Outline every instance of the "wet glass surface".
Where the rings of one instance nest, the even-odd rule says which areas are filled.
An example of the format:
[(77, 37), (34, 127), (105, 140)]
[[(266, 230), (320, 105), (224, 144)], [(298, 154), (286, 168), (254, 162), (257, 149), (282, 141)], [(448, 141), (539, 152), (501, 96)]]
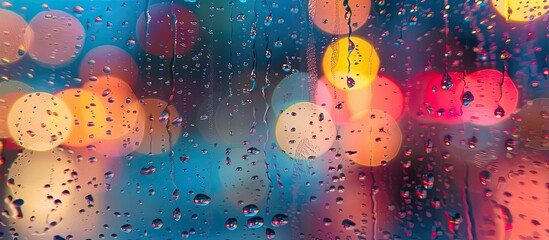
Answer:
[(7, 0), (0, 6), (0, 197), (0, 238), (7, 239), (495, 239), (549, 239), (549, 2), (542, 0), (398, 0), (183, 0), (161, 1), (153, 0), (115, 1)]

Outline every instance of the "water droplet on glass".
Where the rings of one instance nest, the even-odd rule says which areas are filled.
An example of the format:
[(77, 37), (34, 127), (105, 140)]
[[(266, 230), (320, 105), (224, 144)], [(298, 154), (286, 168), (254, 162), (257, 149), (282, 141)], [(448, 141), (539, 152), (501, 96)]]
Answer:
[(349, 53), (353, 52), (355, 48), (355, 45), (353, 41), (349, 39), (348, 42), (349, 40), (348, 53)]
[(342, 222), (342, 225), (345, 230), (350, 230), (355, 229), (353, 228), (357, 225), (354, 222), (348, 219), (344, 219)]
[(227, 219), (225, 223), (225, 227), (229, 230), (235, 230), (238, 226), (238, 222), (236, 218), (230, 218), (228, 219)]
[(468, 106), (470, 103), (474, 101), (474, 97), (472, 93), (469, 91), (468, 91), (463, 94), (461, 100), (462, 98), (462, 102), (464, 106)]
[(151, 224), (151, 225), (153, 228), (154, 229), (158, 229), (162, 228), (163, 224), (163, 221), (161, 219), (157, 218), (158, 219), (154, 219)]
[(277, 214), (272, 218), (272, 222), (271, 222), (274, 227), (278, 227), (286, 225), (289, 222), (288, 217), (287, 215), (283, 214)]
[(122, 231), (125, 232), (129, 233), (132, 232), (133, 229), (131, 225), (129, 224), (124, 224), (126, 225), (122, 225), (121, 228)]
[(355, 80), (352, 78), (348, 76), (347, 77), (347, 87), (349, 88), (353, 88), (355, 85)]
[(211, 202), (211, 198), (208, 196), (204, 194), (198, 194), (194, 197), (194, 201), (195, 205), (201, 206), (205, 206), (209, 204)]
[(269, 239), (273, 239), (277, 236), (276, 235), (274, 230), (270, 228), (266, 228), (266, 238)]
[(254, 217), (247, 220), (247, 227), (250, 229), (256, 229), (262, 227), (264, 224), (264, 219), (261, 217)]
[(453, 86), (453, 82), (451, 77), (447, 71), (443, 76), (441, 83), (441, 86), (443, 90), (448, 90)]
[(250, 204), (243, 207), (242, 212), (245, 215), (243, 216), (251, 217), (255, 216), (259, 212), (259, 208), (255, 205), (254, 204)]
[(172, 214), (172, 218), (176, 221), (179, 221), (181, 218), (182, 214), (179, 208), (178, 208), (174, 209), (174, 210)]
[(503, 108), (502, 107), (498, 105), (498, 106), (494, 112), (495, 117), (497, 118), (501, 118), (505, 116), (505, 112)]
[(426, 189), (432, 189), (432, 188), (434, 185), (434, 174), (431, 172), (429, 172), (425, 174), (424, 173), (422, 183), (423, 181), (423, 187)]

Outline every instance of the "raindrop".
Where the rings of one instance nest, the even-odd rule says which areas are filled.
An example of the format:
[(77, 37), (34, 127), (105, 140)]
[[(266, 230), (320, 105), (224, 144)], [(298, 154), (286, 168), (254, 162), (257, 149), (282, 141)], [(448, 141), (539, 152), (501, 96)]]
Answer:
[(174, 210), (172, 214), (172, 218), (176, 221), (179, 221), (181, 218), (182, 214), (179, 208), (178, 208), (174, 209)]
[(243, 216), (251, 217), (256, 216), (259, 211), (259, 209), (256, 205), (252, 204), (250, 204), (243, 207), (242, 212), (245, 215)]
[(468, 91), (463, 94), (461, 100), (462, 98), (462, 102), (464, 106), (468, 106), (470, 103), (474, 101), (474, 97), (472, 93), (469, 91)]
[(274, 227), (278, 227), (286, 225), (289, 222), (288, 217), (287, 215), (283, 214), (277, 214), (272, 218), (272, 222), (271, 222)]
[(163, 224), (162, 220), (158, 218), (156, 219), (154, 219), (151, 224), (153, 228), (154, 229), (158, 229), (162, 228)]
[(357, 225), (354, 222), (348, 219), (344, 219), (342, 222), (342, 225), (345, 230), (350, 230), (355, 229), (353, 228)]
[(208, 196), (204, 194), (198, 194), (194, 197), (194, 201), (195, 205), (201, 206), (205, 206), (209, 204), (211, 202), (211, 198)]
[(270, 228), (266, 228), (266, 238), (269, 239), (274, 239), (276, 235), (274, 230)]
[(230, 218), (228, 219), (227, 219), (225, 223), (225, 227), (229, 230), (235, 230), (238, 226), (238, 222), (236, 218)]
[(122, 231), (125, 232), (129, 233), (132, 232), (133, 229), (131, 225), (129, 224), (124, 224), (126, 225), (122, 225), (121, 228)]
[(264, 224), (264, 219), (261, 217), (254, 217), (247, 220), (247, 227), (251, 229), (256, 229), (262, 227)]

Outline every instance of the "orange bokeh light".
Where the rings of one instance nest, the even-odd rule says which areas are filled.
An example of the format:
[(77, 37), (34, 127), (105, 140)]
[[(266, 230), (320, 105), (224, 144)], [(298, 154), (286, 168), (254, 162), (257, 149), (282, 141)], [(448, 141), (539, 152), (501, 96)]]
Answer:
[(125, 81), (112, 77), (101, 77), (94, 81), (88, 81), (82, 88), (90, 91), (94, 93), (98, 96), (99, 100), (107, 110), (107, 123), (105, 128), (103, 129), (104, 135), (93, 144), (98, 152), (112, 156), (120, 156), (125, 155), (135, 150), (139, 145), (143, 138), (145, 131), (145, 114), (140, 104), (129, 85)]
[[(167, 106), (167, 102), (159, 99), (147, 98), (140, 101), (146, 117), (145, 127), (143, 130), (147, 132), (143, 138), (139, 147), (136, 151), (143, 154), (155, 155), (167, 152), (170, 148), (170, 141), (172, 148), (176, 144), (180, 136), (182, 130), (181, 127), (173, 126), (171, 123), (174, 119), (180, 117), (180, 116), (176, 108), (172, 105)], [(161, 121), (159, 118), (165, 110), (169, 113), (169, 119)], [(168, 133), (167, 124), (169, 125), (170, 134)], [(169, 136), (171, 134), (171, 141)]]
[[(315, 26), (326, 33), (335, 34), (348, 34), (349, 30), (348, 21), (345, 17), (345, 8), (343, 4), (344, 0), (324, 0), (320, 1), (315, 1), (314, 4), (309, 4), (308, 11), (309, 9), (309, 15), (312, 19)], [(348, 3), (351, 8), (352, 13), (351, 16), (351, 30), (354, 31), (362, 27), (367, 21), (369, 16), (371, 5), (371, 0), (349, 0)]]
[(340, 143), (341, 148), (345, 151), (347, 157), (355, 163), (365, 166), (379, 166), (383, 164), (383, 161), (388, 162), (394, 158), (398, 154), (401, 144), (403, 138), (402, 133), (398, 124), (394, 118), (380, 110), (367, 110), (354, 116), (349, 123), (340, 128), (340, 132), (341, 138)]
[(400, 87), (395, 81), (384, 75), (379, 74), (371, 85), (365, 88), (354, 91), (347, 91), (346, 101), (349, 111), (352, 116), (361, 112), (367, 109), (378, 109), (390, 115), (397, 120), (402, 116), (404, 109), (404, 95)]
[(74, 88), (62, 90), (54, 95), (62, 100), (69, 108), (73, 116), (72, 129), (71, 133), (63, 143), (64, 145), (73, 146), (86, 146), (94, 142), (105, 135), (105, 129), (107, 125), (107, 111), (103, 104), (95, 93), (83, 89)]

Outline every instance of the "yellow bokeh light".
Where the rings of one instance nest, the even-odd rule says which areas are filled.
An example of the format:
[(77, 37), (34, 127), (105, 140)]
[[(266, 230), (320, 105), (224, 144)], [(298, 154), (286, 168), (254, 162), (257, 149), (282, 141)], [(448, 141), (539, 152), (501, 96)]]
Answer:
[(328, 111), (317, 105), (309, 102), (301, 102), (288, 107), (285, 111), (281, 113), (277, 121), (275, 131), (277, 142), (280, 148), (289, 156), (295, 159), (300, 159), (304, 160), (316, 158), (328, 151), (335, 139), (336, 135), (336, 127)]
[[(138, 149), (136, 151), (143, 154), (155, 155), (167, 152), (170, 148), (170, 142), (172, 147), (177, 143), (181, 133), (181, 127), (173, 126), (171, 122), (172, 121), (180, 116), (176, 108), (172, 105), (167, 106), (167, 102), (159, 99), (148, 98), (140, 101), (142, 105), (146, 119), (144, 131), (149, 132), (143, 138)], [(169, 118), (167, 119), (160, 120), (161, 114), (166, 110), (168, 113)], [(168, 133), (167, 124), (169, 124), (170, 133)], [(169, 135), (171, 135), (171, 142), (169, 136)]]
[(7, 118), (8, 114), (16, 100), (25, 95), (34, 89), (22, 82), (10, 80), (6, 82), (0, 82), (0, 138), (9, 138), (10, 136), (7, 124)]
[(104, 129), (106, 126), (107, 113), (105, 107), (94, 93), (86, 90), (74, 88), (75, 89), (67, 89), (57, 93), (55, 95), (67, 105), (73, 114), (72, 131), (63, 144), (70, 146), (85, 146), (90, 144), (105, 135)]
[[(11, 165), (7, 177), (14, 183), (8, 185), (9, 187), (5, 193), (4, 198), (11, 207), (10, 212), (12, 218), (10, 224), (17, 229), (19, 234), (30, 239), (50, 239), (59, 234), (66, 235), (71, 234), (79, 239), (91, 238), (93, 233), (92, 228), (98, 224), (101, 217), (95, 213), (95, 209), (91, 212), (85, 197), (91, 193), (94, 200), (93, 204), (100, 208), (104, 198), (101, 193), (95, 192), (93, 187), (88, 186), (88, 182), (95, 182), (82, 179), (87, 172), (97, 172), (95, 169), (77, 172), (75, 168), (75, 156), (70, 156), (67, 152), (54, 150), (39, 152), (23, 150)], [(24, 200), (23, 204), (18, 209), (12, 202), (18, 199)], [(81, 213), (81, 209), (87, 210)]]
[(9, 112), (7, 120), (10, 135), (17, 144), (27, 149), (37, 151), (45, 151), (56, 147), (64, 141), (69, 135), (72, 125), (72, 114), (70, 110), (63, 101), (51, 94), (42, 92), (37, 92), (30, 94), (24, 95), (16, 101)]
[(534, 20), (545, 15), (549, 10), (549, 3), (545, 0), (491, 0), (492, 4), (499, 14), (505, 18), (508, 21), (525, 22)]
[(341, 139), (341, 147), (345, 152), (347, 157), (356, 163), (365, 166), (376, 166), (383, 165), (383, 161), (388, 162), (397, 155), (401, 145), (402, 139), (402, 133), (398, 124), (393, 117), (380, 110), (372, 109), (374, 110), (366, 110), (354, 116), (349, 124), (345, 125), (340, 129)]
[[(322, 66), (324, 74), (330, 83), (340, 89), (351, 90), (361, 89), (371, 84), (376, 77), (380, 63), (379, 58), (373, 46), (363, 39), (356, 37), (351, 37), (349, 42), (349, 38), (343, 38), (332, 44), (327, 48), (322, 61)], [(350, 86), (348, 83), (348, 78), (352, 78), (354, 81), (354, 86)]]

